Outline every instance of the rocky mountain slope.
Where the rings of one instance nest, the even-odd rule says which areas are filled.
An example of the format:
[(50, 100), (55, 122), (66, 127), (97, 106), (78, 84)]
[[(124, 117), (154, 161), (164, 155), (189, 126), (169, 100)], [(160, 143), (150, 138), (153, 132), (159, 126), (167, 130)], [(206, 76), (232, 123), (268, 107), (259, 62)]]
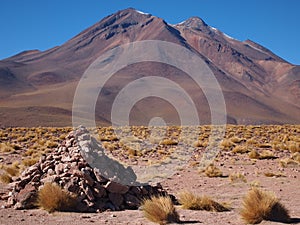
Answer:
[[(262, 46), (250, 40), (241, 42), (230, 37), (215, 28), (211, 27), (198, 17), (193, 17), (179, 24), (171, 25), (162, 19), (149, 14), (145, 14), (130, 8), (106, 17), (99, 22), (83, 31), (62, 45), (42, 52), (37, 50), (26, 51), (9, 58), (0, 61), (0, 126), (64, 126), (71, 125), (72, 108), (73, 98), (78, 82), (90, 64), (104, 53), (113, 48), (129, 42), (145, 40), (160, 40), (175, 43), (191, 50), (197, 54), (205, 61), (216, 77), (222, 89), (225, 99), (228, 123), (248, 124), (275, 123), (300, 123), (300, 66), (292, 65)], [(178, 69), (164, 64), (152, 62), (144, 62), (130, 65), (119, 71), (106, 83), (101, 92), (96, 107), (96, 118), (99, 124), (110, 124), (110, 114), (113, 101), (122, 87), (135, 79), (154, 74), (170, 79), (180, 84), (187, 92), (195, 102), (201, 122), (205, 124), (210, 124), (210, 112), (206, 98), (202, 91), (188, 76)], [(173, 106), (161, 99), (149, 97), (137, 103), (132, 111), (132, 124), (148, 124), (151, 119), (156, 116), (163, 117), (168, 124), (179, 124), (179, 117)]]

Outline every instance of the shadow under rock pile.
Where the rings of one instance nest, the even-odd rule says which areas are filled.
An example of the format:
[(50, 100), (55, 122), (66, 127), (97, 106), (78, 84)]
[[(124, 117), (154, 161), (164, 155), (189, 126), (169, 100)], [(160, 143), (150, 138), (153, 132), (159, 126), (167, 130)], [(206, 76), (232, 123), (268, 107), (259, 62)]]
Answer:
[(36, 207), (36, 202), (38, 190), (46, 183), (52, 182), (60, 185), (61, 187), (77, 196), (77, 206), (76, 211), (85, 212), (90, 212), (110, 210), (137, 209), (144, 198), (148, 198), (152, 195), (168, 195), (159, 184), (155, 186), (138, 184), (136, 181), (136, 177), (133, 171), (130, 167), (125, 168), (122, 164), (106, 156), (100, 144), (92, 137), (87, 129), (83, 127), (78, 127), (77, 129), (69, 133), (61, 145), (53, 152), (42, 156), (38, 163), (26, 169), (21, 175), (13, 184), (13, 189), (9, 194), (7, 206), (17, 209), (27, 209)]

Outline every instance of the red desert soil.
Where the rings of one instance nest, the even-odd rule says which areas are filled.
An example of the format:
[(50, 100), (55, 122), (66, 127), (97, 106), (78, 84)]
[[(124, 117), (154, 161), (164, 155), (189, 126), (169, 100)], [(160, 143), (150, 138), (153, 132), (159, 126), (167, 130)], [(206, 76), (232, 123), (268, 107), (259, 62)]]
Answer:
[[(168, 192), (177, 196), (179, 191), (188, 190), (200, 195), (207, 195), (219, 202), (225, 202), (230, 204), (232, 210), (228, 212), (215, 212), (184, 210), (177, 206), (182, 224), (223, 224), (240, 225), (244, 223), (239, 214), (242, 204), (242, 198), (253, 185), (262, 189), (274, 192), (289, 211), (290, 215), (293, 219), (293, 224), (300, 224), (300, 193), (299, 189), (300, 185), (300, 168), (299, 163), (291, 163), (284, 166), (278, 162), (284, 159), (290, 158), (291, 154), (289, 150), (276, 151), (272, 150), (274, 155), (279, 158), (267, 159), (250, 159), (248, 153), (244, 154), (232, 153), (232, 151), (221, 151), (214, 163), (223, 173), (223, 177), (217, 177), (209, 178), (204, 173), (200, 173), (194, 163), (187, 164), (186, 168), (176, 172), (172, 177), (168, 178), (161, 182), (162, 185)], [(0, 225), (21, 224), (25, 224), (36, 225), (40, 224), (59, 225), (71, 224), (75, 225), (100, 224), (112, 224), (148, 225), (155, 224), (145, 219), (141, 210), (110, 211), (99, 213), (81, 213), (57, 212), (50, 214), (42, 209), (26, 210), (16, 210), (4, 207), (6, 201), (0, 200)], [(235, 173), (242, 173), (247, 181), (232, 181), (228, 176)], [(9, 185), (0, 184), (0, 197), (7, 192)], [(281, 224), (277, 222), (264, 221), (260, 224)], [(269, 172), (269, 176), (264, 175)]]

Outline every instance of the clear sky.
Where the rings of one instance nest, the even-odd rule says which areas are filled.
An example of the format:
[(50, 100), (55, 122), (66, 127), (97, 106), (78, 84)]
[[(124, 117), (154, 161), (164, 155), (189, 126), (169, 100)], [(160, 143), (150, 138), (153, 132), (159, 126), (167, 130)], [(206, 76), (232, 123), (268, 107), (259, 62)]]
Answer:
[(104, 17), (117, 11), (130, 7), (140, 10), (165, 19), (168, 23), (175, 24), (183, 21), (192, 16), (197, 16), (201, 18), (208, 24), (241, 41), (250, 39), (266, 47), (284, 59), (294, 64), (300, 65), (300, 0), (187, 0), (115, 0), (8, 0), (0, 0), (0, 33), (0, 60), (25, 50), (37, 49), (44, 50), (62, 44), (77, 34), (100, 20)]

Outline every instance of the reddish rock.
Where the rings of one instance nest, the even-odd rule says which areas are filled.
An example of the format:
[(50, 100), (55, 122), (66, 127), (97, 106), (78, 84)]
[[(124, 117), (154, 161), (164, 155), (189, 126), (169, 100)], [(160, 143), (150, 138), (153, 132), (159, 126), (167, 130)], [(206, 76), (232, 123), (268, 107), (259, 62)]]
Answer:
[(116, 208), (120, 208), (120, 207), (122, 204), (124, 200), (123, 196), (121, 194), (117, 193), (109, 193), (108, 198), (109, 196), (109, 199), (113, 204)]
[(86, 169), (82, 169), (81, 172), (82, 172), (82, 176), (85, 181), (88, 185), (93, 186), (94, 182), (94, 180), (91, 176), (89, 171)]
[[(37, 191), (40, 187), (46, 183), (56, 183), (66, 190), (77, 195), (77, 211), (84, 212), (93, 212), (107, 210), (121, 210), (125, 208), (133, 209), (138, 207), (141, 199), (158, 188), (156, 187), (131, 187), (118, 183), (115, 181), (110, 181), (101, 174), (98, 169), (90, 166), (81, 154), (81, 143), (90, 154), (91, 161), (96, 153), (100, 149), (99, 144), (94, 140), (88, 138), (87, 130), (80, 128), (78, 134), (83, 135), (81, 138), (72, 136), (73, 140), (71, 141), (72, 145), (68, 147), (61, 146), (46, 156), (42, 156), (41, 160), (37, 164), (32, 166), (25, 170), (22, 174), (12, 185), (14, 187), (11, 195), (6, 198), (7, 202), (7, 206), (13, 206), (17, 209), (25, 209), (34, 207)], [(107, 156), (103, 154), (104, 160), (110, 160)], [(113, 165), (119, 169), (124, 167), (118, 168), (117, 162)], [(126, 177), (128, 173), (124, 173), (122, 177)], [(84, 141), (77, 141), (77, 138)]]
[(93, 193), (92, 189), (88, 186), (84, 189), (84, 192), (86, 195), (89, 201), (93, 201), (95, 198), (93, 194)]
[(58, 175), (60, 175), (64, 170), (66, 166), (66, 164), (60, 163), (56, 165), (55, 168), (55, 173)]
[(106, 189), (99, 183), (95, 183), (94, 188), (95, 197), (100, 198), (105, 196), (106, 194)]
[(125, 202), (128, 207), (135, 209), (139, 207), (141, 202), (141, 200), (140, 200), (135, 196), (129, 193), (128, 193), (124, 195), (125, 199)]
[(129, 189), (129, 187), (125, 185), (120, 184), (112, 181), (109, 181), (105, 186), (106, 190), (112, 193), (116, 193), (125, 194)]
[(16, 203), (15, 208), (16, 209), (30, 209), (35, 207), (36, 200), (37, 196), (37, 188), (30, 184), (27, 184), (16, 196), (17, 205)]

